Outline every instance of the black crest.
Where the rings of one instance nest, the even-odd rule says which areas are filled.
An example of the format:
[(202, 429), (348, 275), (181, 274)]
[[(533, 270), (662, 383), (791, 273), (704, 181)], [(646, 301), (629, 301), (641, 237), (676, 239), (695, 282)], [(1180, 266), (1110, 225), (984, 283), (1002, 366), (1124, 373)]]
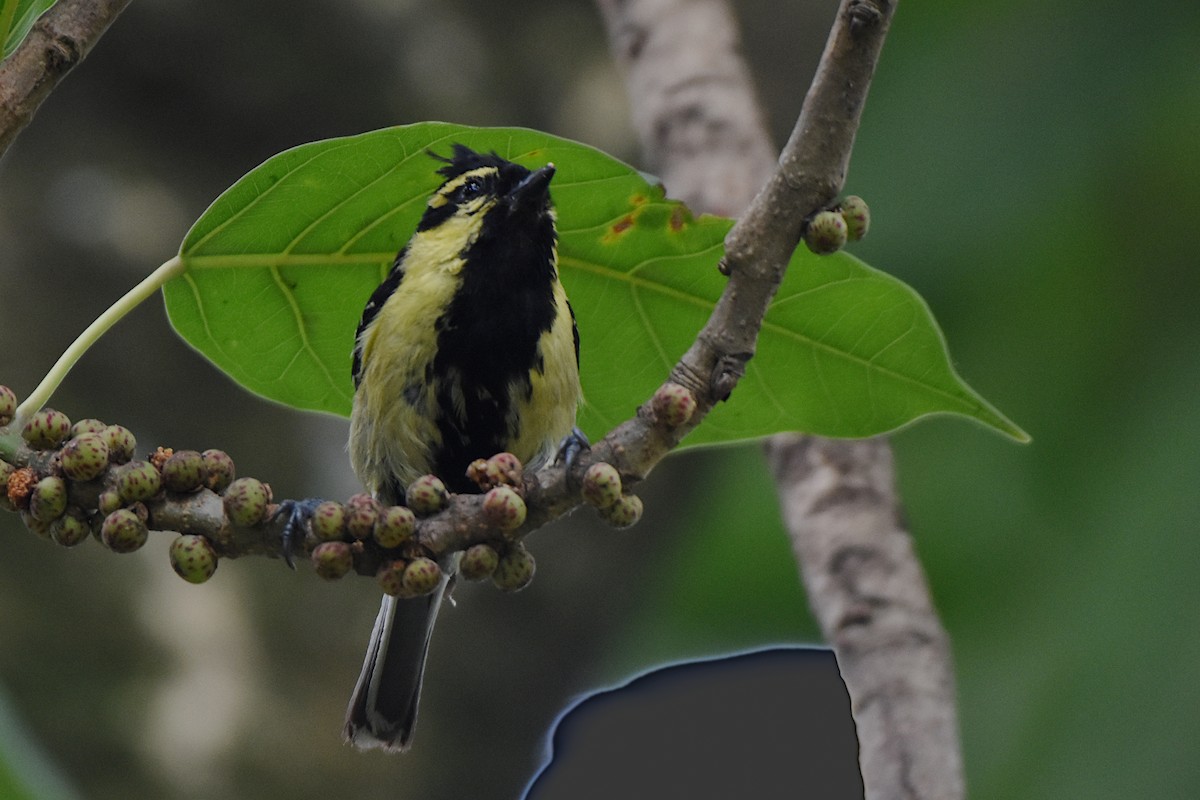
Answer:
[(452, 147), (452, 155), (448, 157), (437, 154), (430, 150), (426, 151), (431, 157), (447, 165), (436, 171), (448, 180), (471, 170), (483, 167), (494, 167), (503, 172), (518, 166), (504, 159), (493, 151), (487, 154), (479, 153), (460, 143), (454, 143)]

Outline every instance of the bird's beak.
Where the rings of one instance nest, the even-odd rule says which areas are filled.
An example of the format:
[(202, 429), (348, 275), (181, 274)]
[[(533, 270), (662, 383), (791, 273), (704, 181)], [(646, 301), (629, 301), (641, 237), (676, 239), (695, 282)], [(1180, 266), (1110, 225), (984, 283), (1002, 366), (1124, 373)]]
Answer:
[(550, 182), (556, 171), (555, 165), (551, 163), (533, 172), (512, 189), (509, 196), (514, 205), (534, 204), (545, 200)]

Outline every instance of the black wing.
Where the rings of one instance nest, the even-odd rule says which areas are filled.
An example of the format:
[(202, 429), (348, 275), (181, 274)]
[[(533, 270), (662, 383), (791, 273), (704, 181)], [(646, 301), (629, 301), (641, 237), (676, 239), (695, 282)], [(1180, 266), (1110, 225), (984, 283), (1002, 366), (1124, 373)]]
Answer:
[(364, 331), (375, 318), (388, 298), (397, 290), (404, 276), (403, 262), (408, 250), (407, 244), (397, 256), (391, 271), (385, 279), (374, 291), (364, 308), (362, 316), (356, 330), (352, 364), (352, 374), (356, 390), (361, 380), (362, 365), (362, 349), (363, 345), (361, 339)]

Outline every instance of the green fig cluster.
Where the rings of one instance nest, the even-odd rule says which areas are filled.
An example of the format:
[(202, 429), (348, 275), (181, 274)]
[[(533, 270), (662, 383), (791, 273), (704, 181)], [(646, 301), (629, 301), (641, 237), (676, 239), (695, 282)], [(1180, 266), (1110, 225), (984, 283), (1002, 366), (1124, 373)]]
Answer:
[(825, 255), (838, 251), (849, 241), (860, 241), (867, 233), (870, 226), (870, 213), (866, 202), (859, 196), (851, 195), (845, 198), (833, 209), (820, 211), (809, 219), (804, 232), (804, 240), (809, 249), (816, 254)]
[(398, 559), (385, 562), (376, 573), (376, 579), (381, 589), (388, 595), (401, 598), (411, 598), (430, 594), (441, 585), (443, 572), (435, 560), (427, 557), (421, 556), (411, 559)]
[[(159, 450), (147, 461), (134, 460), (137, 440), (129, 429), (90, 418), (72, 423), (67, 416), (53, 409), (43, 409), (32, 415), (20, 431), (30, 450), (56, 450), (31, 465), (19, 468), (0, 460), (0, 508), (18, 511), (29, 530), (64, 547), (75, 547), (93, 535), (115, 553), (137, 552), (148, 540), (150, 514), (146, 505), (166, 491), (176, 495), (190, 494), (206, 488), (225, 493), (225, 507), (234, 524), (255, 525), (265, 517), (270, 500), (269, 487), (251, 479), (235, 486), (233, 461), (222, 451)], [(192, 583), (202, 583), (213, 576), (219, 559), (215, 547), (205, 536), (180, 534), (170, 547), (170, 563), (177, 574)], [(7, 425), (15, 414), (16, 398), (7, 387), (0, 387), (0, 425)]]

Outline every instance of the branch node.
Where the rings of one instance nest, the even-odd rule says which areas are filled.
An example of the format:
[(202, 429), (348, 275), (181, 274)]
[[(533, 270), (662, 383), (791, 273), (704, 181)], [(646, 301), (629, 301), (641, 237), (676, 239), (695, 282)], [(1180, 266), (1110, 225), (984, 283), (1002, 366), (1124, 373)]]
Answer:
[(717, 400), (722, 402), (728, 399), (737, 384), (745, 373), (746, 364), (754, 354), (751, 352), (725, 354), (721, 356), (714, 371), (710, 389), (712, 396)]
[(889, 6), (888, 0), (851, 0), (848, 6), (847, 11), (849, 22), (849, 30), (852, 36), (858, 37), (866, 33), (878, 25), (883, 17), (883, 12), (879, 5)]

